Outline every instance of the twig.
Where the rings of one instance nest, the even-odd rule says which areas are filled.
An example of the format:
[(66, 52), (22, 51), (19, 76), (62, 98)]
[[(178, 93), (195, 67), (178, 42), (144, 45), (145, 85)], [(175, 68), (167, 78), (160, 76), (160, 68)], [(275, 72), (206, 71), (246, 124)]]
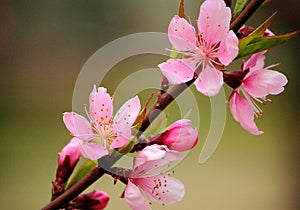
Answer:
[(100, 168), (97, 166), (78, 182), (54, 200), (49, 203), (44, 207), (43, 206), (42, 210), (54, 210), (59, 209), (63, 206), (67, 205), (69, 201), (73, 200), (76, 196), (77, 196), (88, 187), (105, 174), (105, 171)]
[(185, 83), (176, 85), (168, 92), (166, 92), (163, 94), (161, 96), (160, 100), (157, 101), (153, 106), (147, 113), (139, 130), (141, 132), (138, 132), (137, 137), (139, 137), (148, 127), (155, 118), (159, 115), (160, 111), (164, 110), (170, 103), (186, 89), (197, 79), (195, 78), (193, 78), (193, 79)]
[(237, 32), (246, 22), (253, 14), (265, 1), (266, 0), (252, 0), (245, 8), (236, 19), (233, 20), (230, 26), (231, 29), (235, 32)]

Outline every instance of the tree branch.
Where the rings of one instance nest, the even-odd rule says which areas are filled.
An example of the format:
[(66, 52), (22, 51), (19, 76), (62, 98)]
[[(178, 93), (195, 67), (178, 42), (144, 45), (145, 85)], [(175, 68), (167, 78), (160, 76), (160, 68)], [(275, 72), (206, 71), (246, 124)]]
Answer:
[(76, 197), (83, 191), (101, 177), (105, 174), (105, 171), (101, 168), (97, 166), (78, 182), (58, 197), (52, 201), (42, 208), (42, 210), (54, 210), (62, 208), (62, 207), (67, 205), (69, 201), (73, 200)]
[(160, 100), (157, 100), (156, 102), (150, 110), (151, 111), (148, 111), (144, 119), (137, 135), (138, 138), (149, 126), (154, 119), (159, 115), (160, 111), (164, 110), (170, 103), (186, 89), (197, 79), (195, 78), (193, 78), (193, 79), (185, 83), (176, 85), (169, 91), (161, 95)]
[(230, 26), (231, 29), (235, 32), (237, 32), (246, 22), (253, 14), (265, 1), (266, 0), (252, 0), (245, 8), (236, 19), (233, 20)]

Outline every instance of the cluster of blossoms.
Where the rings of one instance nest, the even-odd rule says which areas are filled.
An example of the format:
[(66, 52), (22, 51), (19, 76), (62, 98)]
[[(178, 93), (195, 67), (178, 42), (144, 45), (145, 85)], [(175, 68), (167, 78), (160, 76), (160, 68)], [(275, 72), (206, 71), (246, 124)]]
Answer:
[[(171, 84), (178, 84), (187, 82), (195, 77), (195, 85), (198, 91), (207, 96), (214, 96), (219, 92), (224, 82), (234, 89), (229, 98), (230, 109), (235, 120), (239, 122), (244, 129), (251, 133), (256, 135), (261, 134), (254, 122), (254, 116), (261, 116), (263, 113), (257, 103), (264, 103), (271, 100), (266, 97), (270, 94), (275, 95), (281, 93), (287, 83), (287, 79), (283, 74), (269, 69), (272, 67), (264, 67), (265, 53), (268, 51), (259, 52), (251, 56), (249, 60), (242, 64), (241, 71), (236, 71), (226, 72), (226, 67), (237, 57), (239, 50), (239, 40), (236, 34), (230, 28), (231, 16), (231, 12), (223, 0), (207, 0), (201, 5), (199, 16), (197, 22), (198, 34), (195, 29), (186, 19), (176, 16), (170, 22), (168, 31), (169, 39), (172, 44), (176, 49), (179, 58), (170, 59), (159, 65), (161, 71)], [(249, 27), (245, 27), (240, 30), (240, 38), (247, 36), (254, 30)], [(273, 36), (272, 32), (266, 30), (263, 36)]]
[[(140, 111), (140, 102), (137, 96), (125, 102), (113, 117), (113, 98), (108, 94), (106, 88), (100, 87), (97, 89), (95, 85), (89, 97), (89, 103), (90, 107), (87, 113), (89, 120), (82, 116), (74, 112), (67, 112), (63, 114), (63, 121), (70, 132), (74, 136), (69, 144), (65, 146), (60, 155), (58, 172), (56, 180), (63, 179), (62, 184), (67, 181), (76, 164), (81, 156), (92, 160), (96, 160), (112, 153), (114, 149), (120, 149), (126, 146), (132, 141), (137, 141), (132, 132), (136, 121)], [(191, 121), (186, 119), (182, 119), (175, 122), (165, 131), (159, 134), (147, 138), (148, 145), (139, 152), (134, 159), (133, 167), (127, 177), (122, 177), (116, 176), (117, 179), (125, 180), (126, 186), (124, 193), (124, 197), (126, 201), (132, 209), (149, 209), (149, 202), (156, 201), (163, 204), (173, 203), (179, 201), (183, 198), (185, 190), (183, 184), (178, 180), (162, 174), (170, 165), (174, 161), (182, 160), (181, 152), (187, 151), (193, 148), (198, 142), (198, 131), (190, 126)], [(95, 204), (104, 208), (109, 200), (108, 195), (104, 192), (97, 192), (101, 194), (99, 202)], [(72, 206), (78, 206), (79, 201), (83, 205), (82, 199), (95, 196), (87, 193), (83, 198), (78, 197), (69, 204)], [(61, 191), (56, 191), (56, 194), (61, 194)], [(99, 206), (93, 209), (102, 209)], [(64, 175), (67, 170), (68, 176)], [(94, 203), (89, 204), (94, 206)], [(93, 207), (89, 206), (90, 210)]]
[[(198, 141), (198, 135), (197, 130), (191, 127), (191, 121), (187, 119), (181, 119), (175, 122), (161, 133), (147, 136), (141, 135), (139, 130), (144, 118), (143, 112), (146, 107), (142, 110), (138, 96), (133, 97), (123, 104), (114, 115), (113, 100), (105, 88), (94, 86), (89, 96), (89, 107), (86, 111), (87, 118), (73, 112), (67, 112), (63, 114), (63, 120), (67, 128), (73, 136), (72, 140), (64, 147), (59, 156), (59, 164), (52, 190), (52, 201), (62, 194), (75, 167), (81, 156), (91, 160), (98, 160), (99, 167), (103, 167), (100, 160), (106, 157), (111, 157), (114, 163), (119, 159), (113, 160), (115, 153), (122, 156), (128, 153), (135, 153), (131, 169), (113, 167), (110, 163), (111, 171), (105, 172), (126, 185), (122, 197), (133, 210), (146, 210), (150, 208), (150, 204), (154, 201), (164, 204), (169, 204), (177, 202), (183, 198), (185, 191), (184, 184), (164, 172), (170, 169), (173, 163), (182, 159), (182, 152), (188, 151), (195, 147)], [(229, 97), (230, 110), (235, 120), (239, 122), (242, 127), (251, 134), (258, 135), (264, 133), (255, 126), (254, 118), (264, 114), (259, 105), (270, 101), (267, 95), (275, 95), (281, 93), (287, 83), (287, 79), (283, 74), (270, 69), (276, 65), (265, 67), (264, 63), (268, 49), (263, 50), (253, 53), (249, 59), (243, 62), (239, 71), (227, 71), (226, 67), (234, 61), (239, 54), (239, 41), (256, 30), (248, 26), (243, 26), (237, 33), (230, 29), (230, 25), (232, 16), (230, 8), (225, 4), (224, 0), (207, 0), (201, 5), (199, 16), (197, 20), (197, 31), (184, 17), (174, 16), (169, 25), (168, 31), (169, 39), (174, 48), (170, 50), (176, 55), (165, 62), (158, 65), (164, 77), (170, 84), (175, 85), (190, 82), (194, 83), (197, 90), (206, 96), (213, 96), (217, 94), (225, 83), (233, 89)], [(108, 194), (102, 191), (95, 191), (78, 196), (68, 203), (67, 209), (104, 209), (110, 199)], [(263, 31), (263, 37), (275, 35), (267, 29)]]

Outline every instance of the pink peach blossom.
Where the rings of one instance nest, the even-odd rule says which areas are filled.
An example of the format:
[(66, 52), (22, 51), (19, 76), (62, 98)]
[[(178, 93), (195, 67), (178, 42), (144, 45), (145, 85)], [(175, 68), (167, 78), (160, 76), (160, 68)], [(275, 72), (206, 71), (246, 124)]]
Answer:
[(267, 97), (269, 94), (276, 95), (282, 92), (284, 88), (288, 81), (285, 75), (276, 71), (268, 69), (271, 67), (264, 67), (265, 53), (266, 51), (252, 55), (251, 58), (243, 65), (241, 73), (243, 74), (243, 77), (238, 84), (239, 84), (234, 90), (230, 97), (230, 109), (235, 120), (239, 122), (243, 128), (252, 134), (258, 135), (264, 133), (261, 131), (259, 131), (254, 121), (254, 116), (258, 116), (263, 114), (262, 109), (256, 103), (264, 103), (270, 101)]
[(159, 65), (159, 67), (163, 75), (168, 79), (171, 84), (177, 84), (186, 82), (192, 79), (195, 74), (199, 74), (195, 84), (198, 91), (208, 96), (216, 95), (222, 86), (223, 82), (223, 77), (222, 72), (216, 69), (215, 65), (222, 66), (228, 66), (238, 54), (238, 39), (234, 32), (230, 28), (231, 13), (230, 8), (226, 7), (224, 0), (206, 0), (201, 6), (197, 23), (198, 25), (198, 34), (193, 26), (188, 23), (186, 19), (175, 16), (170, 22), (168, 30), (169, 40), (176, 49), (175, 51), (183, 56), (181, 59), (171, 59)]
[(169, 204), (174, 203), (180, 201), (183, 197), (185, 193), (184, 185), (178, 180), (167, 175), (161, 175), (162, 169), (167, 168), (169, 164), (176, 160), (180, 160), (182, 158), (179, 152), (170, 150), (164, 145), (151, 145), (143, 149), (135, 159), (133, 168), (134, 168), (130, 178), (128, 179), (128, 183), (125, 189), (124, 197), (129, 206), (134, 210), (148, 210), (150, 207), (149, 202), (154, 201), (164, 204)]
[(90, 94), (89, 99), (90, 105), (89, 112), (87, 112), (90, 122), (82, 116), (74, 112), (67, 112), (63, 114), (63, 121), (70, 132), (78, 139), (81, 146), (81, 154), (85, 157), (94, 160), (108, 154), (110, 149), (122, 147), (127, 144), (131, 136), (131, 127), (135, 121), (140, 111), (140, 102), (137, 96), (127, 101), (119, 110), (113, 118), (113, 104), (112, 106), (113, 99), (107, 92), (106, 88), (100, 87), (97, 89), (95, 85), (94, 88)]

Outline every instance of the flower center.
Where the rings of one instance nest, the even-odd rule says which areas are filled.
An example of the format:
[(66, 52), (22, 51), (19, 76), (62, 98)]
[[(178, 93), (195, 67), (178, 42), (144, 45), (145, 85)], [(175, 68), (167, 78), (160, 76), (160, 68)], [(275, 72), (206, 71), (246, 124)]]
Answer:
[(231, 88), (236, 89), (241, 85), (245, 76), (249, 73), (249, 69), (247, 69), (243, 71), (237, 71), (225, 72), (223, 73), (224, 81), (225, 83), (231, 87)]
[(207, 43), (203, 38), (201, 34), (198, 37), (197, 46), (196, 48), (192, 50), (182, 51), (174, 51), (182, 55), (182, 59), (193, 69), (198, 73), (204, 69), (208, 65), (212, 66), (216, 65), (223, 66), (221, 62), (218, 60), (217, 56), (221, 53), (220, 46), (220, 42), (212, 44)]
[(89, 112), (88, 114), (86, 107), (85, 108), (86, 112), (88, 117), (89, 117), (94, 133), (95, 131), (96, 137), (88, 142), (93, 142), (99, 144), (100, 144), (105, 147), (108, 148), (115, 139), (117, 137), (117, 133), (115, 128), (116, 122), (114, 121), (112, 115), (111, 117), (108, 121), (108, 116), (101, 116), (100, 118), (100, 122), (98, 119), (94, 120), (93, 121)]
[(102, 142), (106, 144), (103, 146), (108, 145), (109, 145), (113, 142), (117, 135), (116, 134), (115, 127), (115, 123), (112, 118), (111, 118), (109, 122), (107, 123), (101, 123), (99, 122), (97, 127), (98, 129), (98, 131), (97, 134), (100, 135), (98, 136), (104, 140)]

